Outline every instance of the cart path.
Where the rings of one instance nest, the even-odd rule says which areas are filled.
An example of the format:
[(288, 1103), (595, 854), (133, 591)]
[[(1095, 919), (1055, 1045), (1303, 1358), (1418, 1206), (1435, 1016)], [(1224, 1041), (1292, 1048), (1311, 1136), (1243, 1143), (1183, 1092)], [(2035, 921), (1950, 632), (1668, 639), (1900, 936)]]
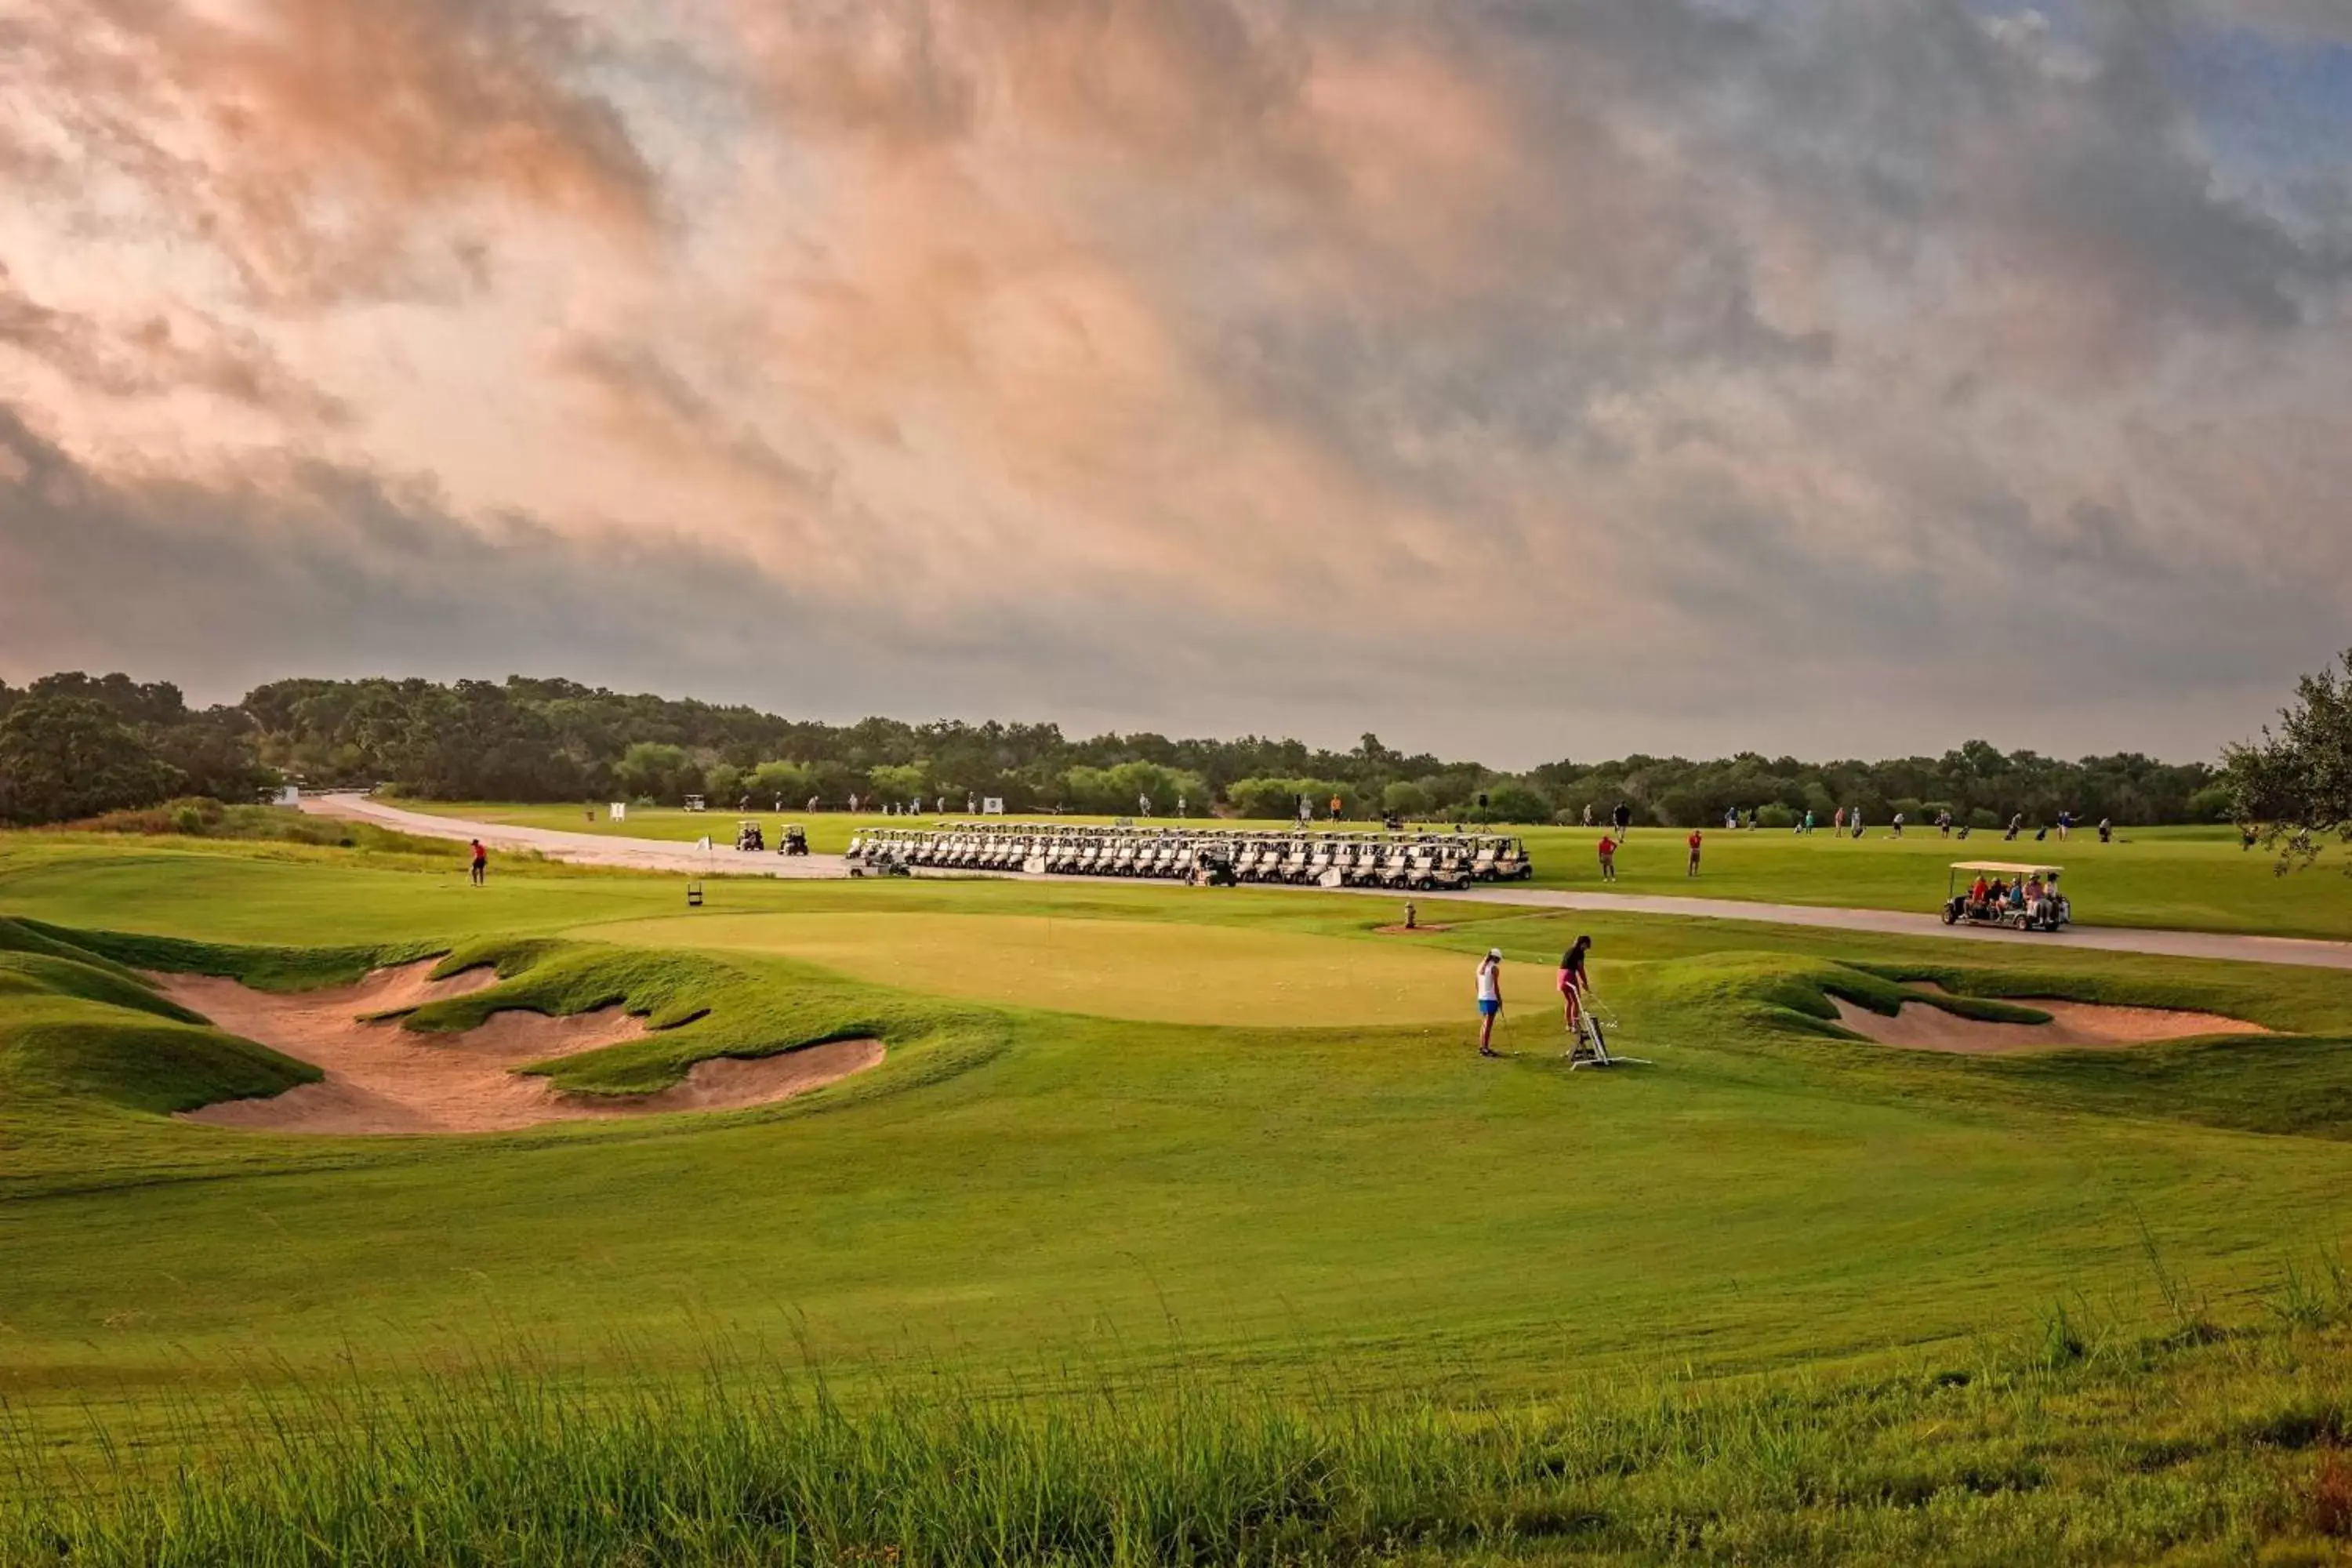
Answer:
[[(1468, 901), (1502, 906), (1734, 921), (1927, 938), (2079, 948), (2174, 957), (2352, 970), (2352, 942), (2158, 929), (2071, 926), (2058, 932), (2026, 933), (1998, 927), (1945, 926), (1937, 914), (1642, 894), (1614, 894), (1551, 889), (1505, 889), (1490, 886), (1454, 893), (1419, 895), (1423, 903)], [(1397, 900), (1405, 896), (1392, 889), (1352, 889), (1344, 890)]]
[(464, 841), (478, 838), (490, 850), (530, 851), (568, 863), (636, 870), (817, 879), (845, 878), (848, 868), (839, 855), (782, 856), (770, 849), (758, 854), (737, 852), (730, 840), (705, 850), (688, 843), (488, 823), (411, 811), (356, 794), (303, 796), (300, 809), (311, 815), (361, 820), (415, 836)]
[[(2057, 933), (2022, 933), (1996, 927), (1943, 926), (1938, 914), (1657, 895), (1499, 886), (1419, 896), (1425, 904), (1466, 902), (1513, 908), (1625, 913), (1738, 921), (1970, 942), (2022, 943), (2175, 957), (2352, 970), (2352, 942), (2157, 929), (2076, 926)], [(635, 838), (499, 825), (414, 812), (354, 795), (304, 797), (301, 809), (318, 815), (358, 818), (420, 836), (462, 840), (478, 837), (492, 849), (531, 850), (569, 863), (705, 875), (746, 875), (803, 879), (845, 878), (848, 870), (843, 856), (813, 854), (804, 858), (740, 854), (727, 847), (706, 851), (676, 841)], [(1405, 896), (1395, 889), (1346, 889), (1345, 893), (1398, 900)], [(1069, 877), (1036, 879), (1096, 882), (1101, 879)]]

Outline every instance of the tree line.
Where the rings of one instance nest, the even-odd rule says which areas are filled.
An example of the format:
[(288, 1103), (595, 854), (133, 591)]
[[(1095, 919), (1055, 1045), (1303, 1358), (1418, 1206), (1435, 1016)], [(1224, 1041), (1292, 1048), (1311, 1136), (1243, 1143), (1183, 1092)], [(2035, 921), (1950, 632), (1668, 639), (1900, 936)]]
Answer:
[(2233, 808), (2230, 780), (2206, 763), (2167, 763), (2134, 752), (2067, 761), (1972, 741), (1938, 757), (1820, 763), (1748, 753), (1711, 761), (1639, 755), (1598, 763), (1561, 760), (1518, 773), (1389, 748), (1371, 733), (1344, 752), (1282, 738), (1172, 739), (1149, 731), (1072, 739), (1053, 724), (866, 720), (841, 726), (693, 700), (618, 693), (566, 680), (284, 679), (257, 688), (236, 704), (193, 710), (174, 685), (68, 671), (16, 689), (0, 682), (0, 819), (19, 825), (65, 821), (184, 795), (244, 801), (286, 779), (311, 787), (391, 785), (424, 799), (570, 802), (625, 799), (673, 805), (700, 795), (716, 807), (794, 810), (886, 804), (961, 812), (969, 799), (1001, 797), (1011, 810), (1126, 815), (1147, 800), (1152, 813), (1286, 817), (1304, 805), (1322, 816), (1336, 798), (1345, 816), (1525, 824), (1604, 818), (1622, 802), (1643, 822), (1678, 826), (1717, 823), (1733, 809), (1785, 826), (1809, 810), (1824, 821), (1841, 805), (1881, 823), (1898, 811), (1923, 822), (1944, 811), (1979, 825), (2053, 819), (2059, 811), (2138, 825), (2224, 820)]

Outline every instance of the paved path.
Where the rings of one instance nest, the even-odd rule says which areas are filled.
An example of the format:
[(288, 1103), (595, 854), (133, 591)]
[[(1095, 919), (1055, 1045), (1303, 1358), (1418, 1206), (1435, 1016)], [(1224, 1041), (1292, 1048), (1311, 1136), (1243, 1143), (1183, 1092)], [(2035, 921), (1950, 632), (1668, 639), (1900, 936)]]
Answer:
[[(1937, 914), (1767, 903), (1670, 896), (1584, 892), (1567, 889), (1489, 887), (1423, 898), (1512, 906), (1733, 921), (1951, 940), (2080, 948), (2183, 958), (2221, 960), (2352, 970), (2352, 942), (2136, 928), (2073, 926), (2057, 932), (2025, 933), (1996, 927), (1945, 926)], [(1352, 889), (1346, 891), (1378, 895), (1395, 902), (1403, 896), (1390, 889)]]
[[(706, 851), (689, 843), (487, 823), (410, 811), (357, 795), (303, 796), (300, 808), (310, 814), (362, 820), (415, 836), (467, 841), (478, 837), (491, 850), (532, 851), (569, 863), (642, 870), (800, 879), (841, 879), (848, 875), (845, 859), (839, 855), (780, 856), (772, 849), (760, 855), (738, 852), (728, 838)], [(713, 822), (722, 836), (734, 819)]]
[[(1731, 921), (1960, 941), (2079, 948), (2166, 956), (2352, 970), (2352, 942), (2120, 927), (2076, 927), (2056, 933), (2023, 933), (1990, 927), (1945, 927), (1937, 914), (1754, 902), (1675, 896), (1603, 893), (1555, 889), (1486, 887), (1424, 899), (1510, 906)], [(819, 879), (846, 877), (845, 861), (838, 855), (741, 855), (726, 847), (705, 851), (677, 842), (495, 825), (408, 811), (358, 795), (305, 796), (301, 807), (315, 814), (355, 817), (422, 836), (464, 840), (478, 837), (494, 849), (530, 849), (567, 862), (649, 870)], [(1343, 891), (1400, 901), (1404, 895), (1389, 889), (1350, 889)], [(1076, 877), (1051, 879), (1084, 883), (1100, 879)]]

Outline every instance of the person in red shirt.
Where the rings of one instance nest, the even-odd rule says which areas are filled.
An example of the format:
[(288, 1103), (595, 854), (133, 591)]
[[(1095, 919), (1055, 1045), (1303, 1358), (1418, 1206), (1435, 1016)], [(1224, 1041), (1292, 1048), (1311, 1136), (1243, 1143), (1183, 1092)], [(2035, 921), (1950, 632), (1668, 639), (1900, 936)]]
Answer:
[(1686, 841), (1688, 851), (1686, 876), (1694, 878), (1699, 874), (1703, 837), (1700, 830), (1693, 828)]
[(485, 884), (487, 867), (487, 849), (478, 838), (471, 840), (470, 848), (471, 853), (470, 879), (476, 887)]
[(1617, 842), (1605, 831), (1597, 847), (1601, 880), (1612, 883), (1616, 879), (1614, 862)]

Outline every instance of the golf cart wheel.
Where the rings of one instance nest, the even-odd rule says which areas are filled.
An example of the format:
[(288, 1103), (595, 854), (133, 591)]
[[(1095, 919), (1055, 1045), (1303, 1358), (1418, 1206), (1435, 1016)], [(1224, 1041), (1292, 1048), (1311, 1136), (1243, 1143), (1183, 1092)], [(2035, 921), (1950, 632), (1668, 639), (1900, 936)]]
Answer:
[(1943, 923), (1948, 926), (1955, 925), (1958, 920), (1958, 912), (1954, 906), (1948, 904), (1942, 911)]
[(2012, 918), (2011, 922), (2015, 929), (2021, 931), (2030, 931), (2032, 923), (2030, 916), (2021, 914)]

